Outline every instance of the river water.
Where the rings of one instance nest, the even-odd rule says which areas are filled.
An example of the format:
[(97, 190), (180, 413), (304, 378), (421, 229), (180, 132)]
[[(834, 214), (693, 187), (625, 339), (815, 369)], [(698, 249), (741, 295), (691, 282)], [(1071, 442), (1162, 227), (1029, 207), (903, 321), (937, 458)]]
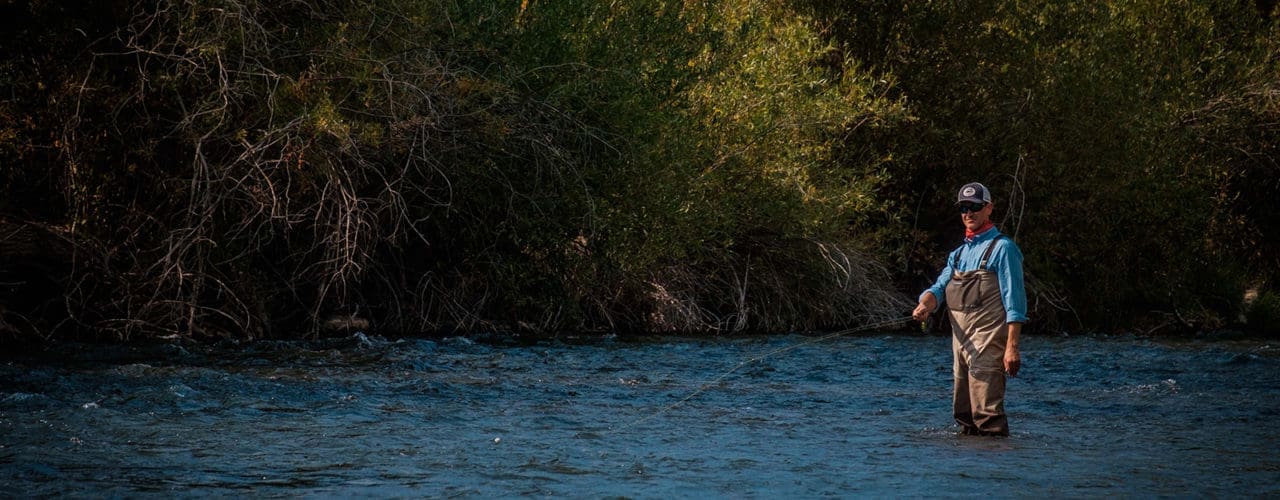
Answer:
[[(368, 496), (747, 497), (882, 496), (1015, 497), (1038, 496), (1278, 496), (1280, 488), (1280, 342), (1159, 340), (1134, 337), (1024, 337), (1024, 374), (1009, 383), (1010, 438), (959, 437), (950, 421), (950, 351), (947, 337), (878, 334), (815, 342), (804, 336), (703, 339), (552, 341), (521, 345), (452, 339), (392, 341), (364, 336), (311, 342), (262, 342), (230, 348), (187, 345), (140, 347), (69, 346), (36, 356), (7, 355), (0, 367), (0, 488), (2, 496)], [(778, 354), (742, 365), (764, 353), (786, 349)]]

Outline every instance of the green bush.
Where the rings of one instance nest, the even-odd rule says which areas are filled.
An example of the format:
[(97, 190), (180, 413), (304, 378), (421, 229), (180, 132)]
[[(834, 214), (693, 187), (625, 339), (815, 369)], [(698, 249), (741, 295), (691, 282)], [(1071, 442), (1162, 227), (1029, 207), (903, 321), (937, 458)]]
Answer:
[[(1033, 319), (1071, 318), (1070, 328), (1127, 328), (1151, 314), (1192, 316), (1200, 325), (1222, 324), (1245, 282), (1267, 281), (1280, 265), (1275, 219), (1280, 108), (1277, 104), (1278, 28), (1268, 15), (1242, 3), (1140, 0), (1109, 2), (722, 0), (679, 2), (351, 0), (196, 0), (72, 9), (51, 1), (0, 4), (0, 52), (13, 55), (0, 63), (0, 217), (66, 243), (65, 316), (37, 326), (117, 335), (291, 336), (314, 333), (329, 316), (359, 314), (390, 330), (563, 329), (720, 332), (824, 328), (902, 315), (906, 301), (932, 279), (961, 234), (951, 202), (956, 185), (981, 179), (997, 192), (997, 221), (1026, 253)], [(20, 312), (20, 289), (5, 290), (6, 318), (55, 318), (49, 307)]]

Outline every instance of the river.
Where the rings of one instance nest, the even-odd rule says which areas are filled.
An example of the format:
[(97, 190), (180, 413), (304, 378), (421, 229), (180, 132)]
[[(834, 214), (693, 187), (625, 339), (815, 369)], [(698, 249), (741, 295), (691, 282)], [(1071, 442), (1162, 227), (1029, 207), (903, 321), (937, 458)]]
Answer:
[[(950, 351), (947, 337), (878, 334), (841, 337), (821, 342), (797, 335), (713, 339), (551, 340), (528, 344), (471, 341), (465, 338), (388, 340), (366, 336), (306, 342), (259, 342), (237, 346), (59, 346), (46, 353), (3, 356), (0, 380), (0, 496), (390, 496), (718, 497), (919, 496), (937, 497), (1278, 496), (1280, 488), (1280, 341), (1165, 339), (1134, 337), (1024, 337), (1022, 375), (1009, 383), (1010, 438), (959, 437), (950, 421)], [(784, 352), (740, 366), (743, 362), (778, 349)]]

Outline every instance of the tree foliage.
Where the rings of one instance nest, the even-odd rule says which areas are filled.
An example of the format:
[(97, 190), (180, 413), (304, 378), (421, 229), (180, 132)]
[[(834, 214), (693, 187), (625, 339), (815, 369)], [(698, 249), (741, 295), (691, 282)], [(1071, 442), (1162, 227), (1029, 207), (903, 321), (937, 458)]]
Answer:
[[(997, 220), (1005, 231), (1016, 235), (1027, 255), (1035, 315), (1055, 327), (1076, 329), (1123, 328), (1167, 317), (1213, 329), (1235, 320), (1244, 288), (1274, 284), (1274, 250), (1263, 241), (1275, 238), (1269, 219), (1254, 211), (1270, 204), (1276, 180), (1273, 119), (1274, 105), (1264, 101), (1277, 78), (1275, 26), (1250, 5), (1231, 2), (1122, 1), (1118, 2), (826, 2), (815, 0), (805, 6), (823, 16), (830, 32), (850, 54), (901, 76), (895, 90), (905, 95), (920, 125), (907, 144), (894, 144), (898, 159), (888, 201), (899, 213), (922, 207), (908, 229), (900, 217), (888, 241), (918, 249), (905, 256), (909, 280), (924, 281), (940, 264), (937, 257), (959, 239), (947, 200), (955, 186), (977, 179), (997, 190)], [(1259, 183), (1254, 190), (1237, 185), (1243, 175)]]
[(1277, 171), (1277, 33), (1266, 4), (1142, 0), (1102, 3), (1023, 1), (935, 2), (726, 0), (617, 2), (349, 0), (105, 2), (83, 10), (43, 1), (5, 3), (0, 68), (0, 228), (9, 234), (1, 263), (0, 328), (14, 336), (82, 333), (251, 337), (312, 334), (331, 318), (369, 318), (386, 331), (417, 332), (489, 329), (735, 332), (826, 328), (900, 316), (960, 235), (950, 203), (955, 187), (976, 178), (996, 189), (1000, 227), (1017, 238), (1026, 253), (1036, 327), (1081, 329), (1147, 327), (1179, 322), (1219, 328), (1238, 319), (1244, 290), (1272, 288), (1280, 261), (1274, 220)]

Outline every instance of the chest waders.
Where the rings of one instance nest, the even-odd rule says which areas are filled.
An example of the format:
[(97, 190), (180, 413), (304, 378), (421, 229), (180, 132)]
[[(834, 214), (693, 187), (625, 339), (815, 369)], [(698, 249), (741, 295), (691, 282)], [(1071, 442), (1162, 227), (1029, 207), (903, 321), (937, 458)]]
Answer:
[[(963, 434), (996, 435), (1009, 435), (1008, 424), (1004, 408), (1005, 378), (1003, 361), (1007, 340), (1006, 314), (996, 273), (985, 268), (996, 244), (1003, 235), (998, 235), (987, 245), (977, 269), (963, 272), (954, 272), (945, 290), (953, 337), (954, 376), (953, 413), (955, 419), (963, 428)], [(959, 269), (959, 256), (957, 252), (952, 268)]]

